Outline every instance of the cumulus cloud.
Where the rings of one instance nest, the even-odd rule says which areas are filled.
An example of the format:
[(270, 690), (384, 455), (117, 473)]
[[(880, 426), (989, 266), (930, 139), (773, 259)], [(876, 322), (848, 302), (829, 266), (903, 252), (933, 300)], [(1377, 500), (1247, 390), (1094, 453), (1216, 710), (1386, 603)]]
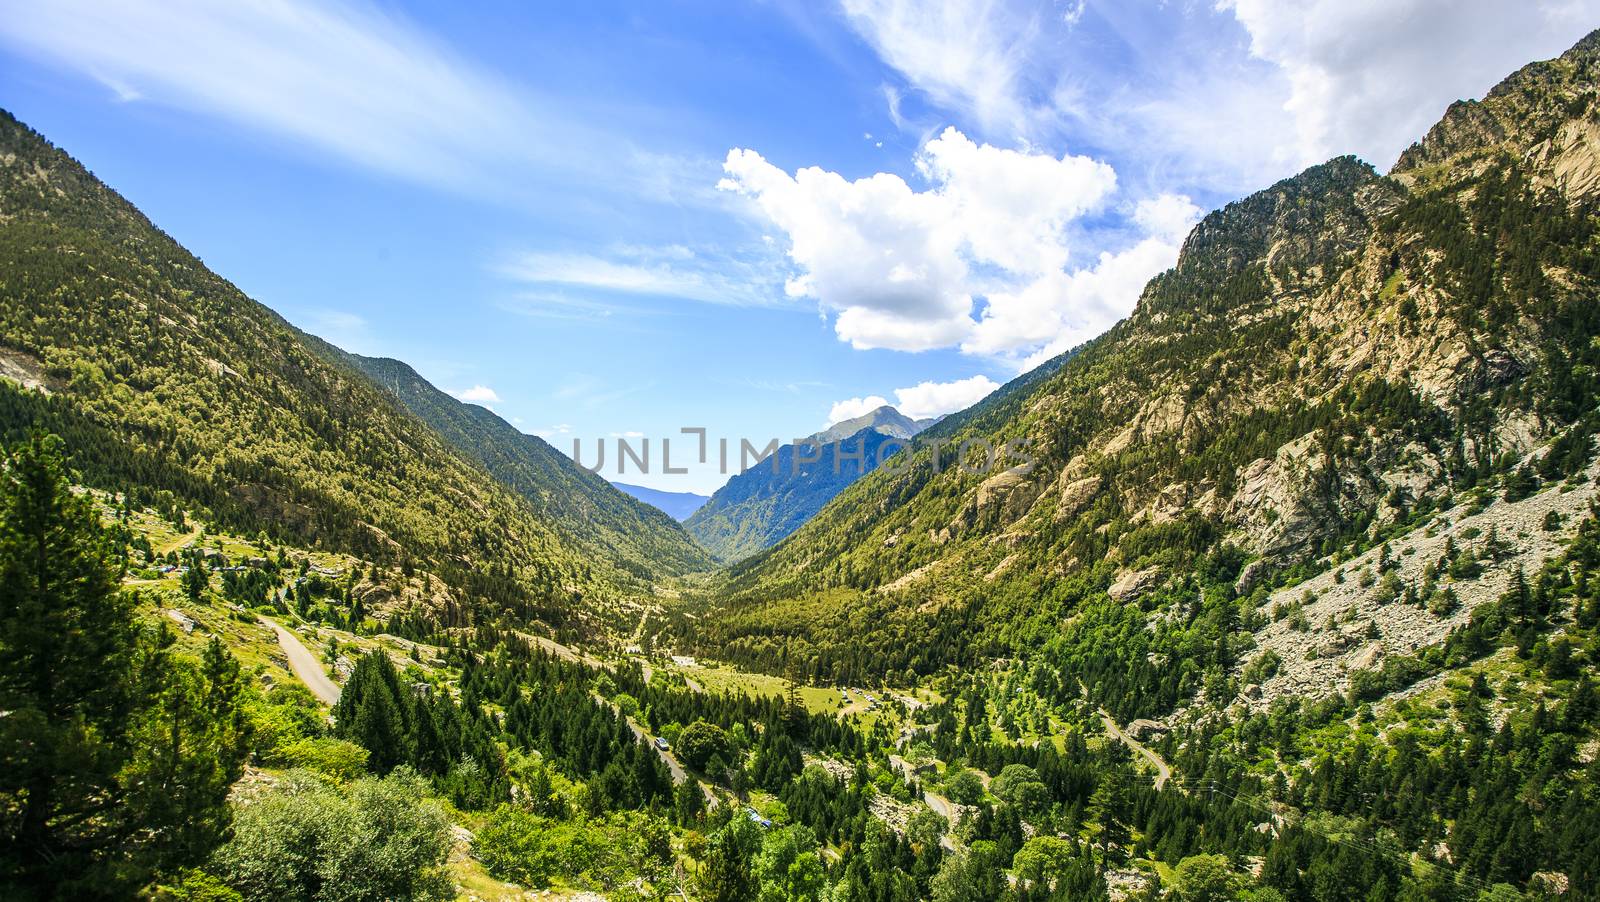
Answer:
[(920, 172), (928, 178), (960, 224), (963, 238), (975, 258), (1013, 272), (1042, 273), (1065, 266), (1069, 254), (1062, 231), (1069, 222), (1099, 207), (1116, 186), (1116, 174), (1109, 165), (1084, 156), (1031, 153), (976, 144), (954, 128), (948, 128), (937, 138), (928, 142), (915, 161)]
[(1600, 20), (1600, 1), (1588, 0), (1317, 0), (1289, 5), (1270, 0), (1221, 0), (1218, 7), (1230, 11), (1250, 35), (1250, 53), (1283, 69), (1291, 88), (1283, 108), (1293, 120), (1300, 162), (1318, 162), (1337, 154), (1354, 152), (1378, 166), (1386, 167), (1439, 117), (1450, 102), (1465, 97), (1479, 97), (1503, 77), (1531, 60), (1556, 56)]
[(1151, 237), (1169, 244), (1181, 243), (1201, 216), (1201, 211), (1187, 196), (1174, 194), (1163, 194), (1139, 202), (1134, 210), (1133, 219)]
[(961, 335), (973, 302), (963, 289), (968, 266), (960, 252), (963, 236), (946, 199), (934, 192), (916, 192), (899, 176), (883, 172), (854, 182), (816, 167), (801, 169), (791, 177), (751, 150), (735, 149), (728, 153), (721, 187), (752, 197), (763, 215), (790, 237), (789, 257), (800, 271), (784, 286), (791, 297), (808, 296), (843, 314), (835, 324), (839, 337), (859, 348), (882, 347), (912, 351), (947, 345)]
[[(904, 415), (913, 419), (924, 419), (957, 412), (973, 405), (1001, 386), (986, 376), (981, 374), (966, 379), (944, 382), (925, 381), (913, 386), (894, 390), (895, 400), (892, 405)], [(828, 424), (858, 417), (891, 403), (882, 396), (872, 395), (842, 400), (833, 404), (828, 416)]]
[(973, 405), (1001, 386), (983, 374), (965, 379), (942, 383), (924, 381), (914, 386), (895, 390), (897, 410), (913, 419), (922, 419), (957, 412)]
[(490, 387), (479, 384), (463, 390), (448, 392), (459, 400), (468, 403), (478, 404), (486, 406), (502, 402), (500, 396)]
[[(950, 127), (920, 150), (915, 165), (929, 186), (919, 191), (895, 174), (880, 173), (853, 181), (814, 166), (790, 175), (747, 148), (729, 151), (721, 188), (750, 196), (762, 215), (789, 237), (788, 255), (796, 270), (785, 286), (787, 294), (813, 298), (834, 314), (836, 335), (858, 349), (883, 348), (908, 351), (957, 346), (979, 353), (1010, 354), (1053, 340), (1063, 318), (1076, 317), (1103, 329), (1128, 310), (1137, 288), (1119, 303), (1074, 311), (1056, 308), (1087, 298), (1103, 302), (1103, 296), (1067, 291), (1071, 225), (1081, 217), (1102, 209), (1116, 190), (1116, 174), (1109, 165), (1083, 156), (1025, 152), (975, 142)], [(1161, 197), (1141, 205), (1135, 215), (1140, 225), (1171, 245), (1169, 232), (1195, 209), (1185, 198)], [(981, 320), (972, 317), (977, 297), (988, 298)], [(1126, 260), (1152, 263), (1152, 255), (1138, 252)]]
[(1052, 270), (1014, 290), (995, 291), (988, 295), (986, 309), (961, 348), (966, 352), (1004, 356), (1010, 352), (1025, 351), (1020, 366), (1024, 370), (1094, 337), (1130, 312), (1147, 281), (1176, 262), (1182, 240), (1200, 216), (1199, 208), (1182, 196), (1165, 195), (1139, 204), (1131, 218), (1150, 235), (1122, 252), (1101, 252), (1094, 265), (1069, 272)]

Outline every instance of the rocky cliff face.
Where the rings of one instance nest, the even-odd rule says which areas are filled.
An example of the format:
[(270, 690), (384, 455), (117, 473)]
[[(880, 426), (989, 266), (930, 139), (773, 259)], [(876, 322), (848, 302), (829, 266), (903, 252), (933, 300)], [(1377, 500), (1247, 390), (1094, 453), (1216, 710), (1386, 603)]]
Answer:
[(1423, 139), (1404, 152), (1390, 174), (1400, 178), (1415, 177), (1437, 167), (1459, 167), (1464, 160), (1485, 159), (1501, 152), (1540, 162), (1545, 175), (1570, 194), (1587, 196), (1588, 190), (1568, 181), (1559, 183), (1553, 177), (1569, 167), (1554, 162), (1558, 159), (1588, 155), (1583, 148), (1594, 146), (1584, 138), (1594, 122), (1594, 86), (1600, 78), (1600, 32), (1594, 32), (1557, 59), (1532, 63), (1498, 83), (1482, 100), (1456, 101)]

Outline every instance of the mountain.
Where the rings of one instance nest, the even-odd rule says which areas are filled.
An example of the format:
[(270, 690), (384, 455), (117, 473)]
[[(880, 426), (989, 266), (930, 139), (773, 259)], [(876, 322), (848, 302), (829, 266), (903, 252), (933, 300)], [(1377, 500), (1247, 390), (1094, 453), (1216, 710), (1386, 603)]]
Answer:
[[(349, 359), (303, 333), (217, 275), (81, 166), (8, 114), (0, 113), (0, 375), (0, 437), (9, 442), (40, 428), (66, 437), (82, 480), (168, 510), (189, 510), (222, 528), (355, 554), (371, 560), (429, 571), (439, 577), (407, 596), (426, 608), (426, 616), (457, 626), (504, 617), (579, 628), (615, 601), (645, 590), (656, 576), (699, 566), (702, 560), (676, 526), (596, 481), (576, 476), (530, 442), (516, 440), (469, 410), (450, 411), (418, 384), (405, 397), (452, 429), (453, 442), (421, 421)], [(593, 514), (600, 522), (595, 534), (579, 537), (577, 523)], [(485, 470), (486, 461), (505, 472), (512, 489)]]
[[(855, 682), (883, 674), (918, 675), (1002, 658), (1039, 660), (1054, 680), (1082, 680), (1087, 693), (1120, 716), (1157, 716), (1217, 693), (1223, 702), (1253, 656), (1271, 647), (1268, 613), (1299, 610), (1301, 582), (1315, 578), (1342, 586), (1352, 562), (1392, 547), (1430, 548), (1443, 526), (1503, 505), (1505, 522), (1486, 551), (1487, 524), (1456, 538), (1448, 553), (1490, 555), (1534, 572), (1573, 534), (1595, 489), (1587, 474), (1600, 401), (1600, 233), (1594, 213), (1600, 203), (1600, 37), (1589, 36), (1560, 59), (1526, 66), (1477, 102), (1458, 103), (1386, 176), (1350, 156), (1327, 161), (1209, 215), (1188, 236), (1176, 267), (1149, 282), (1130, 317), (1047, 372), (1031, 375), (917, 438), (907, 467), (875, 471), (853, 484), (779, 545), (733, 568), (691, 630), (701, 652), (805, 677)], [(1352, 672), (1418, 652), (1499, 595), (1502, 577), (1455, 581), (1419, 564), (1406, 569), (1417, 605), (1379, 605), (1380, 579), (1348, 609), (1326, 610), (1309, 631), (1340, 667), (1309, 685), (1316, 696), (1348, 689)], [(950, 465), (948, 447), (976, 439), (1022, 443), (1027, 457), (974, 471)], [(1533, 529), (1511, 503), (1543, 486), (1550, 532)], [(1358, 637), (1340, 632), (1346, 617), (1370, 617)]]
[(836, 423), (798, 443), (784, 444), (760, 462), (733, 477), (684, 523), (687, 531), (721, 561), (736, 561), (765, 549), (794, 532), (843, 489), (877, 467), (924, 427), (889, 406), (882, 406), (866, 414)]
[(832, 424), (826, 429), (810, 436), (808, 440), (829, 443), (850, 437), (864, 429), (872, 429), (884, 435), (901, 439), (908, 439), (924, 429), (926, 421), (916, 421), (904, 416), (892, 406), (884, 405), (858, 417), (848, 419)]
[(713, 562), (673, 518), (619, 490), (599, 476), (581, 467), (541, 438), (523, 433), (483, 406), (464, 403), (433, 386), (402, 361), (349, 354), (323, 342), (316, 343), (325, 354), (363, 372), (465, 456), (522, 497), (573, 547), (589, 558), (612, 561), (616, 567), (646, 582), (713, 567)]
[(641, 501), (662, 511), (675, 520), (681, 522), (689, 517), (709, 500), (710, 496), (702, 495), (690, 492), (668, 492), (647, 487), (617, 482), (611, 482), (615, 488)]

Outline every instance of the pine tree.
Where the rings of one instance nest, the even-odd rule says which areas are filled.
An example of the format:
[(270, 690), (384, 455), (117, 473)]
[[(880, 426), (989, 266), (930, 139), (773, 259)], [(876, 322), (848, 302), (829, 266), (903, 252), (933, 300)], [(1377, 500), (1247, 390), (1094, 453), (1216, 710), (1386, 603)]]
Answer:
[(0, 476), (0, 711), (0, 813), (0, 895), (8, 899), (128, 898), (157, 871), (197, 863), (223, 838), (228, 824), (227, 791), (242, 770), (246, 730), (238, 705), (240, 682), (237, 664), (216, 644), (198, 666), (171, 653), (171, 635), (163, 626), (151, 640), (140, 637), (131, 596), (118, 591), (115, 554), (89, 501), (71, 493), (60, 439), (36, 436), (11, 453)]
[(409, 698), (401, 691), (398, 675), (385, 653), (375, 652), (367, 655), (358, 662), (333, 710), (337, 735), (355, 742), (370, 751), (369, 764), (373, 771), (381, 775), (412, 759), (414, 751), (413, 741), (408, 728)]
[(699, 897), (707, 902), (746, 902), (756, 897), (760, 887), (754, 871), (754, 860), (761, 847), (762, 839), (759, 829), (744, 816), (736, 817), (712, 838), (697, 881)]

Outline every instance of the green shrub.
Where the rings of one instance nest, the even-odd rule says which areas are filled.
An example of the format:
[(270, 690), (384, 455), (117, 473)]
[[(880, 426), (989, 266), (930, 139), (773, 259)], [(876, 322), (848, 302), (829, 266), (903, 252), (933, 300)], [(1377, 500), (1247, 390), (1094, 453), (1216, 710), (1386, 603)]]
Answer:
[(210, 868), (248, 902), (357, 902), (385, 900), (445, 900), (454, 897), (453, 884), (444, 866), (451, 844), (448, 818), (425, 794), (425, 781), (403, 766), (387, 777), (363, 779), (340, 791), (305, 771), (294, 772), (277, 785), (237, 808), (234, 838), (217, 851)]

